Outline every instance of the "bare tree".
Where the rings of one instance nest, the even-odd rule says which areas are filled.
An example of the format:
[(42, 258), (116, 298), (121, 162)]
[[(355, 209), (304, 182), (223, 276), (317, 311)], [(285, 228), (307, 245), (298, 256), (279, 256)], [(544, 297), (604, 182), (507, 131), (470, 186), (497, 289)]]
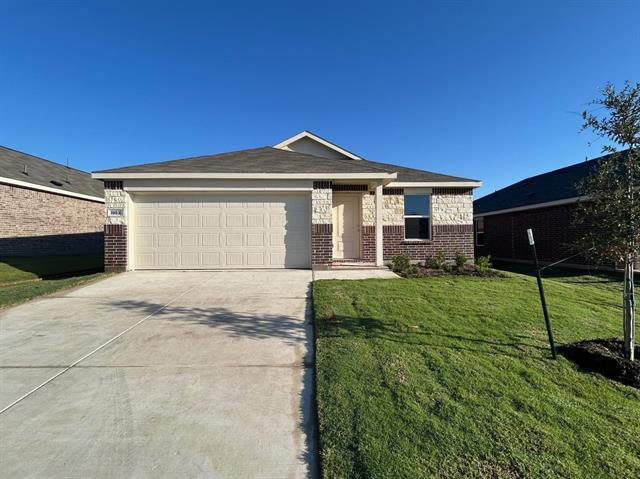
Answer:
[(624, 264), (623, 319), (624, 347), (627, 358), (634, 360), (635, 340), (634, 264), (639, 252), (640, 232), (637, 222), (640, 217), (640, 201), (636, 198), (640, 184), (640, 84), (627, 82), (618, 91), (612, 84), (608, 84), (602, 89), (600, 98), (591, 103), (598, 107), (590, 112), (583, 112), (583, 130), (589, 130), (612, 143), (603, 147), (603, 152), (610, 154), (599, 161), (594, 171), (578, 185), (579, 192), (588, 199), (580, 203), (578, 212), (581, 222), (593, 226), (577, 241), (581, 248), (589, 250), (591, 255), (601, 262)]

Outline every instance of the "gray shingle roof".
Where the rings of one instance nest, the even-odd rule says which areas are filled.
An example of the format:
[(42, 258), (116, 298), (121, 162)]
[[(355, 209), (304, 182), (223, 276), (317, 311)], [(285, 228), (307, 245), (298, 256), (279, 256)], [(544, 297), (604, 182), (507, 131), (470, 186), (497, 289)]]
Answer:
[(576, 188), (576, 184), (594, 171), (599, 161), (610, 155), (604, 156), (528, 178), (527, 178), (474, 201), (474, 214), (480, 214), (556, 201), (578, 197), (579, 193)]
[(429, 181), (433, 182), (462, 181), (476, 181), (462, 178), (365, 160), (339, 159), (331, 159), (318, 156), (270, 147), (262, 147), (251, 149), (154, 163), (144, 164), (127, 167), (97, 171), (96, 173), (309, 173), (313, 174), (334, 173), (398, 173), (398, 181)]
[(453, 176), (416, 169), (395, 165), (375, 162), (367, 160), (360, 160), (368, 165), (388, 169), (397, 173), (397, 181), (402, 182), (479, 182), (479, 180)]
[[(73, 168), (5, 147), (0, 146), (0, 177), (22, 181), (63, 191), (104, 198), (103, 182), (91, 178), (90, 174)], [(25, 165), (27, 173), (24, 173)]]

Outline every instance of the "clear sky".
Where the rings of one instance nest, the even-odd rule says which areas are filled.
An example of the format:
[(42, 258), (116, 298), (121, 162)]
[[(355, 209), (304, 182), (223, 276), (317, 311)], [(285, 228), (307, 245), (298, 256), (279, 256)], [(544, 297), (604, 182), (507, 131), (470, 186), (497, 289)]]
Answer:
[(625, 79), (640, 81), (640, 1), (596, 2), (496, 2), (374, 2), (278, 2), (110, 1), (44, 2), (0, 0), (0, 144), (34, 154), (89, 171), (274, 144), (306, 128), (371, 160), (398, 164), (484, 180), (477, 197), (523, 178), (599, 155), (601, 143), (588, 147), (592, 136), (580, 132), (579, 114), (607, 81), (620, 85)]

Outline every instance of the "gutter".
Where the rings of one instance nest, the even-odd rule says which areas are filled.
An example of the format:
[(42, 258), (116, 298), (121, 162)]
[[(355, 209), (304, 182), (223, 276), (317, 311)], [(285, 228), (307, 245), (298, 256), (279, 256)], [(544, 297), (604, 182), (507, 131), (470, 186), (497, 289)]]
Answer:
[(105, 202), (104, 198), (72, 192), (50, 187), (4, 177), (0, 177), (0, 183), (41, 191), (47, 192), (80, 199), (103, 203)]
[(482, 213), (474, 213), (474, 218), (496, 215), (505, 214), (515, 212), (558, 206), (577, 203), (589, 199), (585, 196), (579, 196), (581, 197), (576, 197), (553, 201), (528, 205), (523, 206), (519, 207), (510, 208)]
[(299, 179), (320, 180), (347, 179), (356, 180), (381, 180), (394, 181), (397, 177), (397, 173), (160, 173), (156, 172), (144, 173), (134, 173), (94, 172), (91, 177), (95, 179), (112, 180), (137, 179), (254, 179), (258, 180), (269, 179)]
[(423, 182), (393, 182), (388, 185), (390, 187), (403, 187), (407, 188), (414, 187), (432, 187), (436, 188), (439, 187), (444, 188), (448, 187), (469, 188), (477, 188), (482, 186), (482, 181), (453, 181), (441, 182), (425, 181)]

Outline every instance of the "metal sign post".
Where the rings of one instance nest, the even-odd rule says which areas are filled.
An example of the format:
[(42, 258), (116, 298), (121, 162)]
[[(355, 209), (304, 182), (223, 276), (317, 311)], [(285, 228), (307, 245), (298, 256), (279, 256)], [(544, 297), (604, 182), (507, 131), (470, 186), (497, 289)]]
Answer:
[(556, 350), (548, 312), (545, 297), (538, 258), (534, 239), (532, 229), (527, 229), (527, 234), (530, 246), (532, 246), (534, 255), (536, 270), (537, 282), (544, 316), (551, 352), (553, 359), (556, 359)]

